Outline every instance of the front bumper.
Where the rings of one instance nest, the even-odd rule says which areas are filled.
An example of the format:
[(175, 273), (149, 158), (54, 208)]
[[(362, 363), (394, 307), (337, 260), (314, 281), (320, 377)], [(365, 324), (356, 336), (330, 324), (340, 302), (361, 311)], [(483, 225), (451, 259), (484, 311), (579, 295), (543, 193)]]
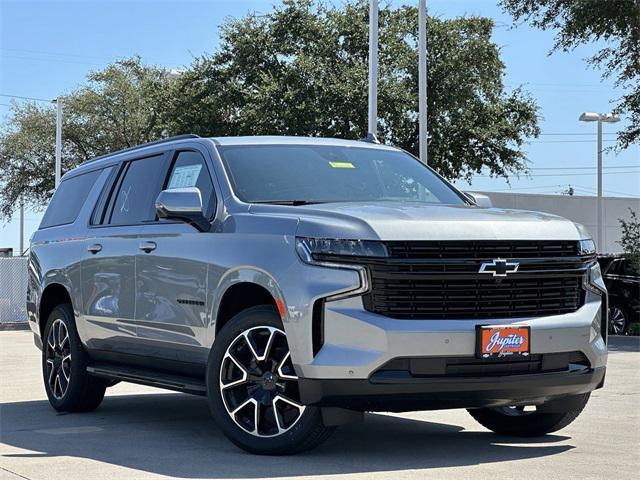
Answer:
[(437, 409), (494, 407), (508, 405), (539, 405), (554, 399), (586, 393), (603, 386), (606, 367), (577, 369), (565, 372), (475, 378), (428, 378), (418, 379), (375, 375), (365, 380), (334, 380), (300, 379), (301, 400), (304, 404), (328, 407), (338, 407), (361, 411), (391, 411), (396, 412)]
[[(606, 326), (602, 327), (605, 299), (594, 292), (587, 292), (584, 305), (576, 312), (548, 317), (490, 320), (395, 320), (364, 310), (360, 296), (326, 303), (323, 322), (324, 339), (322, 347), (310, 363), (295, 365), (300, 378), (301, 399), (304, 404), (367, 411), (407, 411), (452, 408), (477, 408), (507, 405), (538, 405), (557, 399), (586, 393), (603, 386), (607, 359)], [(463, 360), (475, 358), (476, 326), (481, 324), (530, 326), (530, 353), (541, 358), (572, 352), (582, 354), (587, 361), (580, 365), (571, 363), (563, 371), (544, 371), (520, 374), (487, 374), (471, 376), (412, 376), (405, 373), (385, 371), (384, 365), (401, 358), (434, 359), (444, 357)]]
[(578, 310), (569, 314), (532, 318), (481, 320), (397, 320), (366, 311), (359, 296), (326, 303), (323, 321), (323, 346), (308, 363), (293, 360), (299, 377), (311, 379), (331, 379), (368, 380), (372, 374), (382, 366), (393, 359), (407, 357), (474, 357), (476, 346), (476, 325), (520, 325), (530, 327), (530, 351), (531, 355), (565, 352), (582, 352), (587, 358), (592, 369), (606, 366), (607, 349), (603, 332), (607, 330), (598, 325), (605, 321), (602, 317), (605, 311), (602, 296), (587, 291), (585, 304)]

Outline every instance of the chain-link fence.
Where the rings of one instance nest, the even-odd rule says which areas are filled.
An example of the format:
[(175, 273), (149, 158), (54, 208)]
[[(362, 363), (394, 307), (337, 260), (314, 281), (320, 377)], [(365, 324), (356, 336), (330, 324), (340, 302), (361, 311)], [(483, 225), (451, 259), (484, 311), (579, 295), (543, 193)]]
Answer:
[(0, 257), (0, 324), (21, 323), (27, 321), (26, 305), (27, 285), (27, 267), (28, 261), (27, 257)]

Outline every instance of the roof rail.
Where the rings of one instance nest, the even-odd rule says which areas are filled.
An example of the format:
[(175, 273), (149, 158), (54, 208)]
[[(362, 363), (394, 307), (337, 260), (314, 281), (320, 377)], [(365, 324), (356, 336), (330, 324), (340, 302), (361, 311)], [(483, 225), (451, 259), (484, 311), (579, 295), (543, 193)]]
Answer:
[(380, 144), (380, 142), (375, 134), (371, 133), (368, 133), (366, 137), (367, 138), (360, 139), (360, 141), (377, 144)]
[(113, 156), (119, 154), (132, 151), (146, 147), (156, 145), (173, 141), (186, 139), (197, 138), (201, 138), (198, 134), (182, 134), (179, 135), (157, 140), (130, 147), (106, 154), (84, 161), (80, 165), (88, 164), (101, 159)]

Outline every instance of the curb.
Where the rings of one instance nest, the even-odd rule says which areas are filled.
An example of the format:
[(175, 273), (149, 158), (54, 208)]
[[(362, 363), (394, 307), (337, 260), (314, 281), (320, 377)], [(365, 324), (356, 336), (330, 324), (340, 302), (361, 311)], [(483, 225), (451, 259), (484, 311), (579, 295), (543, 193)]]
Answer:
[(1, 323), (0, 321), (0, 331), (26, 331), (30, 330), (30, 328), (28, 324), (28, 322), (21, 322)]

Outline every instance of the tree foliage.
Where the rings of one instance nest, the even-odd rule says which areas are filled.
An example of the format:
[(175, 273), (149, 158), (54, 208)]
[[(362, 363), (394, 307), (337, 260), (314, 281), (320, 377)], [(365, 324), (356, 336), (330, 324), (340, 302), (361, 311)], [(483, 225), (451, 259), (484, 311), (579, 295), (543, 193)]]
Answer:
[(615, 77), (615, 85), (623, 88), (624, 94), (618, 99), (614, 112), (629, 115), (629, 126), (620, 132), (616, 148), (622, 150), (631, 144), (640, 142), (640, 0), (501, 0), (502, 7), (516, 19), (527, 21), (534, 26), (546, 30), (550, 29), (558, 31), (552, 51), (560, 50), (569, 51), (584, 43), (603, 41), (605, 46), (588, 60), (589, 64), (603, 69), (603, 78)]
[(635, 271), (640, 273), (640, 220), (634, 210), (630, 209), (630, 216), (629, 220), (619, 219), (622, 232), (621, 239), (619, 243), (622, 247), (625, 254), (634, 267)]
[[(170, 114), (173, 132), (194, 132), (204, 135), (241, 135), (274, 134), (326, 136), (357, 139), (365, 137), (367, 132), (368, 28), (368, 1), (356, 1), (338, 8), (307, 0), (289, 0), (266, 15), (251, 14), (244, 18), (228, 21), (223, 25), (219, 50), (196, 61), (189, 72), (177, 81), (176, 86), (182, 95), (175, 95)], [(491, 175), (505, 176), (525, 169), (524, 155), (520, 148), (525, 138), (538, 135), (536, 103), (521, 89), (506, 93), (502, 80), (505, 68), (499, 57), (499, 49), (491, 40), (493, 24), (489, 18), (472, 17), (447, 20), (428, 18), (428, 83), (429, 163), (448, 179), (468, 178), (485, 167)], [(412, 7), (380, 9), (379, 66), (379, 138), (414, 153), (418, 153), (418, 56), (417, 45), (418, 23), (417, 9)]]
[[(178, 79), (169, 79), (163, 69), (144, 65), (138, 57), (118, 62), (89, 75), (87, 85), (64, 96), (63, 171), (88, 158), (171, 134), (194, 133), (204, 136), (275, 134), (323, 136), (357, 139), (367, 136), (368, 1), (354, 0), (336, 8), (313, 0), (287, 0), (265, 15), (250, 14), (240, 19), (228, 19), (221, 28), (220, 46), (215, 52), (197, 59)], [(474, 17), (446, 20), (428, 18), (428, 89), (429, 163), (448, 179), (467, 178), (482, 170), (499, 177), (526, 170), (522, 142), (539, 134), (536, 103), (521, 88), (507, 93), (502, 82), (505, 67), (500, 58), (499, 48), (491, 41), (493, 22), (488, 18)], [(412, 7), (380, 9), (379, 138), (416, 154), (418, 150), (418, 92), (417, 9)], [(53, 186), (55, 115), (52, 106), (16, 105), (6, 128), (0, 134), (0, 216), (9, 217), (21, 194), (32, 209), (45, 205)]]
[[(164, 128), (161, 122), (161, 112), (165, 108), (170, 83), (163, 69), (143, 65), (140, 57), (114, 62), (102, 70), (90, 73), (85, 86), (63, 97), (63, 122), (62, 169), (63, 173), (90, 158), (159, 138), (164, 134)], [(37, 210), (46, 205), (54, 188), (55, 136), (55, 107), (51, 105), (21, 104), (15, 103), (0, 135), (0, 216), (9, 219), (17, 204), (23, 199), (27, 207)]]

